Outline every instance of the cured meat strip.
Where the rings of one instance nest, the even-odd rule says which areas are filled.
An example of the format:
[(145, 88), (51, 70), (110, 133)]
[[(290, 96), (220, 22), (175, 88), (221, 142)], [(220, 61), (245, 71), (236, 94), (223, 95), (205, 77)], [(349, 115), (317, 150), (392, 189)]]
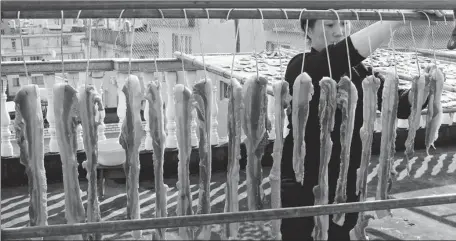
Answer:
[(15, 104), (15, 119), (14, 124), (17, 142), (20, 149), (20, 163), (25, 166), (25, 170), (28, 178), (28, 183), (30, 200), (29, 209), (30, 226), (47, 226), (47, 191), (46, 172), (44, 166), (44, 130), (43, 117), (41, 109), (41, 101), (39, 93), (39, 89), (37, 85), (25, 85), (17, 93), (14, 100)]
[[(191, 121), (192, 117), (191, 113), (193, 109), (192, 99), (192, 93), (188, 88), (181, 84), (177, 84), (174, 88), (176, 112), (176, 124), (177, 126), (176, 130), (178, 146), (178, 156), (179, 160), (178, 167), (178, 178), (177, 187), (179, 191), (178, 195), (177, 208), (176, 212), (178, 216), (191, 215), (193, 214), (192, 207), (192, 202), (190, 190), (189, 169), (191, 150)], [(189, 227), (181, 227), (179, 230), (179, 236), (185, 240), (194, 239), (193, 230)]]
[[(140, 172), (139, 151), (143, 134), (143, 130), (140, 113), (141, 107), (141, 102), (143, 99), (143, 88), (144, 86), (140, 81), (136, 75), (130, 75), (127, 79), (123, 88), (122, 89), (126, 99), (126, 113), (119, 138), (119, 142), (125, 151), (125, 155), (126, 159), (124, 163), (124, 170), (127, 178), (126, 182), (127, 204), (127, 219), (140, 219), (139, 188), (139, 176)], [(132, 231), (133, 238), (137, 239), (141, 238), (142, 230)]]
[(76, 128), (78, 124), (79, 112), (79, 106), (77, 94), (77, 90), (70, 85), (65, 83), (58, 83), (54, 85), (53, 92), (54, 99), (59, 101), (54, 102), (54, 113), (56, 120), (56, 131), (62, 164), (64, 190), (65, 192), (65, 216), (68, 224), (80, 223), (84, 223), (86, 219), (85, 211), (81, 197), (81, 191), (78, 176), (78, 163), (76, 159), (77, 145), (77, 132)]
[[(320, 82), (320, 88), (319, 113), (321, 130), (320, 141), (320, 153), (319, 178), (318, 185), (313, 188), (313, 192), (315, 197), (315, 205), (323, 205), (328, 204), (328, 165), (331, 157), (332, 147), (331, 133), (333, 130), (334, 126), (336, 106), (337, 84), (333, 79), (324, 76)], [(328, 240), (329, 218), (328, 214), (323, 216), (314, 216), (315, 226), (313, 232), (314, 240)]]
[[(382, 102), (381, 119), (382, 127), (380, 152), (378, 174), (378, 181), (376, 193), (376, 200), (386, 200), (388, 193), (388, 183), (391, 182), (391, 165), (394, 157), (395, 151), (396, 128), (397, 124), (398, 94), (398, 84), (399, 80), (396, 74), (390, 73), (386, 73), (382, 97)], [(382, 218), (392, 214), (389, 210), (377, 210), (376, 213), (378, 218)]]
[[(96, 105), (98, 106), (98, 112), (104, 109), (100, 96), (93, 85), (83, 85), (79, 91), (79, 110), (83, 132), (83, 139), (87, 160), (83, 165), (87, 171), (88, 186), (87, 195), (87, 207), (86, 212), (87, 218), (87, 222), (99, 222), (101, 218), (100, 215), (100, 210), (97, 192), (97, 176), (98, 154), (98, 137), (97, 128), (100, 123), (95, 121), (96, 113), (97, 112)], [(100, 240), (102, 236), (101, 232), (93, 234), (88, 234), (90, 240)]]
[[(340, 128), (340, 141), (341, 145), (340, 160), (341, 160), (340, 165), (339, 177), (337, 183), (334, 203), (345, 203), (347, 199), (346, 191), (347, 185), (347, 178), (350, 161), (350, 152), (354, 126), (355, 114), (358, 98), (358, 92), (354, 84), (348, 77), (345, 76), (341, 78), (338, 84), (337, 97), (337, 106), (341, 109), (342, 117), (342, 122)], [(333, 222), (341, 226), (345, 223), (345, 213), (333, 214)]]
[(428, 111), (426, 121), (425, 142), (427, 155), (429, 155), (429, 150), (431, 146), (435, 148), (434, 143), (438, 137), (438, 133), (442, 120), (443, 111), (441, 103), (441, 98), (443, 89), (443, 85), (445, 80), (445, 76), (441, 70), (434, 65), (427, 67), (427, 71), (426, 78), (430, 78), (430, 91), (429, 96)]
[(304, 72), (297, 77), (293, 85), (292, 117), (293, 133), (294, 146), (293, 149), (293, 168), (295, 173), (296, 181), (303, 184), (304, 178), (304, 163), (306, 151), (305, 146), (305, 135), (306, 127), (309, 111), (309, 103), (314, 93), (314, 89), (311, 78), (308, 74)]
[[(225, 212), (239, 212), (238, 194), (239, 174), (240, 167), (239, 160), (241, 157), (240, 149), (241, 139), (242, 105), (242, 87), (238, 80), (233, 78), (229, 87), (228, 118), (228, 160), (226, 189)], [(236, 239), (238, 236), (239, 223), (231, 223), (226, 225), (225, 232), (226, 238), (232, 238)]]
[[(154, 180), (156, 197), (155, 206), (155, 216), (158, 218), (163, 217), (167, 217), (167, 209), (166, 207), (167, 203), (166, 196), (168, 187), (164, 184), (163, 173), (164, 156), (166, 136), (165, 129), (165, 114), (163, 106), (163, 99), (161, 93), (161, 86), (159, 81), (155, 82), (149, 82), (147, 86), (146, 97), (145, 97), (149, 103), (149, 126), (152, 139), (154, 174)], [(158, 236), (153, 237), (153, 240), (164, 240), (166, 229), (159, 229), (157, 234)]]
[[(208, 214), (211, 212), (210, 197), (211, 163), (212, 159), (211, 140), (211, 130), (212, 88), (212, 84), (210, 80), (204, 78), (204, 79), (193, 86), (193, 96), (197, 117), (197, 121), (199, 137), (199, 155), (200, 159), (199, 168), (199, 186), (199, 193), (198, 214)], [(211, 234), (210, 229), (211, 225), (206, 225), (201, 228), (196, 235), (198, 239), (209, 240)]]
[[(376, 115), (377, 105), (377, 95), (380, 84), (380, 80), (373, 76), (368, 76), (362, 81), (363, 93), (363, 124), (360, 130), (360, 135), (362, 146), (361, 161), (360, 166), (357, 170), (356, 193), (359, 197), (361, 203), (367, 200), (367, 183), (368, 167), (371, 157), (371, 152)], [(366, 216), (363, 211), (358, 214), (357, 224), (350, 232), (351, 240), (367, 240), (367, 236), (365, 232), (369, 220), (373, 216)]]
[[(273, 163), (271, 171), (269, 176), (271, 183), (271, 208), (281, 208), (281, 196), (280, 192), (281, 184), (281, 164), (282, 154), (284, 139), (283, 135), (284, 125), (284, 120), (286, 115), (285, 110), (289, 111), (290, 104), (291, 98), (289, 91), (289, 86), (288, 82), (282, 81), (278, 81), (273, 83), (274, 102), (275, 120), (275, 131), (276, 137), (274, 143), (272, 156), (273, 158)], [(280, 230), (281, 220), (272, 220), (272, 233), (273, 237), (277, 240), (281, 240), (281, 234)]]
[(243, 102), (244, 106), (243, 121), (242, 123), (244, 132), (247, 137), (245, 141), (247, 153), (247, 186), (248, 208), (250, 210), (259, 210), (263, 208), (263, 204), (264, 192), (262, 186), (262, 167), (261, 162), (268, 139), (268, 135), (266, 130), (267, 120), (267, 98), (266, 91), (268, 82), (266, 78), (262, 77), (253, 76), (246, 80), (243, 86)]
[[(421, 75), (423, 76), (418, 76), (414, 77), (412, 81), (412, 86), (409, 95), (411, 95), (412, 100), (411, 107), (411, 113), (408, 119), (408, 126), (409, 124), (408, 135), (405, 144), (406, 149), (404, 154), (406, 158), (406, 164), (414, 153), (414, 145), (416, 133), (420, 126), (421, 114), (422, 105), (424, 101), (425, 75)], [(407, 164), (407, 170), (409, 167)]]

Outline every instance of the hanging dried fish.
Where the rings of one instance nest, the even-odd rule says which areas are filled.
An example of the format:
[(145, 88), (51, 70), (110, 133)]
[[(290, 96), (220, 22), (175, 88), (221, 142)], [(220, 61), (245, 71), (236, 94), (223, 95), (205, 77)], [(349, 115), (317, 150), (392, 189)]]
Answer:
[[(331, 132), (333, 131), (335, 118), (337, 89), (337, 85), (335, 81), (328, 77), (323, 77), (320, 83), (320, 88), (319, 113), (321, 130), (320, 141), (320, 153), (319, 178), (318, 185), (313, 188), (313, 192), (315, 197), (315, 205), (324, 205), (328, 204), (328, 165), (330, 160), (332, 149)], [(313, 236), (315, 240), (328, 240), (329, 218), (328, 214), (323, 216), (314, 216), (315, 224), (313, 232)]]
[(428, 107), (428, 112), (426, 120), (426, 127), (425, 138), (426, 152), (428, 156), (430, 147), (434, 148), (434, 143), (438, 137), (438, 132), (440, 127), (442, 123), (442, 119), (443, 111), (441, 103), (441, 98), (443, 89), (443, 85), (445, 80), (445, 76), (441, 69), (434, 65), (427, 67), (426, 72), (426, 78), (429, 78), (430, 84), (429, 102)]

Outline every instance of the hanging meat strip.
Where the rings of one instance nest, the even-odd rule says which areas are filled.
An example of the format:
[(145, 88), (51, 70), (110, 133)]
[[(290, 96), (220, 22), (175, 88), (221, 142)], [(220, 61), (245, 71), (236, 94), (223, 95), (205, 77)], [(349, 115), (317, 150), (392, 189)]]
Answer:
[(244, 132), (247, 137), (245, 141), (247, 153), (247, 187), (248, 209), (251, 210), (259, 210), (263, 208), (263, 204), (264, 192), (262, 186), (262, 167), (261, 162), (265, 148), (268, 142), (267, 125), (267, 95), (266, 91), (268, 82), (266, 78), (262, 77), (253, 76), (246, 80), (243, 87), (243, 96), (244, 106), (243, 121), (242, 123)]
[[(78, 124), (79, 110), (79, 106), (77, 94), (77, 90), (67, 83), (58, 83), (54, 85), (53, 92), (54, 99), (60, 101), (55, 101), (54, 106), (54, 114), (57, 121), (55, 122), (56, 134), (58, 142), (62, 164), (63, 180), (65, 195), (65, 216), (68, 224), (80, 223), (84, 223), (86, 219), (85, 211), (81, 197), (81, 193), (78, 176), (78, 163), (76, 159), (77, 145), (77, 132), (76, 128)], [(71, 239), (76, 239), (75, 235)], [(81, 238), (81, 235), (77, 235)]]
[(429, 156), (429, 150), (431, 146), (435, 148), (434, 143), (437, 139), (440, 126), (441, 126), (442, 120), (443, 111), (441, 103), (441, 99), (445, 77), (441, 69), (437, 68), (437, 66), (433, 65), (427, 68), (426, 78), (429, 78), (430, 84), (430, 91), (429, 96), (428, 111), (426, 121), (426, 127), (425, 138), (426, 152)]
[[(238, 212), (239, 210), (238, 188), (239, 180), (239, 172), (240, 168), (239, 161), (241, 157), (240, 149), (241, 141), (242, 103), (242, 86), (237, 79), (233, 78), (229, 87), (228, 118), (228, 161), (227, 174), (225, 207), (224, 212)], [(225, 238), (232, 238), (236, 239), (238, 236), (239, 223), (230, 223), (225, 226)]]
[[(177, 114), (176, 117), (176, 122), (177, 126), (176, 130), (178, 146), (178, 156), (179, 160), (178, 167), (178, 178), (177, 187), (179, 191), (176, 212), (178, 216), (191, 215), (193, 214), (192, 207), (192, 199), (190, 191), (189, 168), (191, 153), (191, 121), (192, 117), (191, 113), (193, 109), (192, 98), (192, 93), (188, 88), (181, 84), (177, 84), (174, 88), (175, 108)], [(179, 232), (180, 238), (186, 240), (193, 239), (194, 236), (192, 228), (188, 227), (180, 227)]]
[[(390, 72), (386, 74), (382, 97), (382, 102), (381, 119), (382, 127), (380, 152), (378, 174), (378, 181), (376, 195), (376, 200), (386, 200), (388, 197), (388, 183), (391, 182), (391, 167), (395, 152), (396, 129), (397, 123), (398, 95), (398, 84), (399, 80), (396, 74)], [(387, 216), (391, 216), (390, 210), (377, 210), (376, 213), (378, 218), (382, 218)]]
[(30, 200), (29, 209), (30, 226), (48, 226), (47, 219), (48, 219), (47, 208), (47, 191), (46, 172), (44, 166), (44, 130), (43, 117), (41, 109), (41, 101), (39, 93), (39, 89), (37, 85), (25, 85), (17, 92), (14, 100), (15, 104), (15, 117), (14, 124), (17, 142), (20, 149), (20, 163), (25, 166), (25, 170), (28, 178), (28, 183)]
[[(331, 132), (333, 131), (335, 118), (337, 89), (337, 84), (332, 78), (324, 77), (320, 82), (320, 88), (319, 113), (321, 130), (320, 141), (320, 153), (319, 178), (318, 185), (313, 188), (313, 192), (315, 197), (315, 205), (324, 205), (328, 204), (328, 165), (331, 157), (332, 147)], [(329, 218), (328, 214), (323, 216), (314, 216), (315, 224), (313, 232), (313, 236), (315, 240), (328, 240)]]
[[(409, 126), (407, 140), (406, 138), (405, 145), (406, 149), (405, 151), (406, 163), (408, 163), (410, 158), (414, 153), (414, 147), (416, 132), (420, 126), (421, 115), (422, 105), (424, 101), (425, 75), (421, 75), (423, 76), (418, 76), (414, 77), (412, 81), (412, 86), (409, 95), (411, 95), (412, 100), (411, 107), (411, 113), (408, 119)], [(407, 166), (408, 170), (409, 168), (408, 164)]]
[[(362, 150), (360, 167), (357, 170), (356, 193), (358, 195), (361, 203), (367, 200), (367, 182), (368, 168), (371, 157), (371, 151), (373, 139), (374, 127), (376, 118), (377, 102), (377, 93), (380, 86), (380, 80), (372, 75), (365, 78), (362, 83), (363, 91), (363, 125), (360, 130), (360, 136), (362, 144)], [(358, 215), (357, 224), (350, 232), (350, 236), (351, 240), (367, 240), (367, 236), (365, 232), (368, 222), (373, 217), (364, 214), (364, 212), (360, 212)]]
[[(273, 165), (271, 169), (269, 177), (271, 184), (271, 208), (281, 208), (281, 197), (280, 193), (281, 181), (281, 164), (282, 154), (284, 139), (283, 135), (284, 126), (284, 122), (286, 115), (285, 110), (289, 111), (290, 104), (291, 98), (289, 91), (289, 86), (288, 82), (282, 81), (278, 81), (273, 83), (274, 102), (275, 120), (275, 131), (276, 137), (274, 143), (272, 156), (273, 158)], [(272, 234), (275, 240), (281, 240), (281, 234), (280, 230), (281, 220), (272, 220)]]
[[(341, 145), (339, 178), (338, 178), (334, 203), (345, 203), (347, 199), (346, 191), (347, 185), (347, 178), (350, 161), (350, 152), (354, 126), (355, 114), (358, 98), (358, 92), (354, 84), (348, 77), (345, 76), (341, 78), (338, 84), (337, 97), (337, 106), (341, 109), (342, 117), (342, 122), (340, 128), (340, 141)], [(343, 213), (333, 215), (333, 222), (341, 226), (345, 223), (345, 214)]]
[[(167, 217), (167, 207), (166, 209), (167, 202), (166, 198), (167, 192), (167, 187), (164, 183), (163, 174), (163, 170), (165, 146), (166, 137), (165, 128), (165, 115), (163, 107), (163, 99), (161, 93), (161, 86), (159, 81), (152, 81), (148, 83), (145, 97), (149, 104), (149, 126), (152, 139), (154, 173), (154, 180), (156, 197), (155, 206), (155, 216), (158, 218), (163, 217)], [(158, 236), (153, 237), (153, 240), (164, 240), (166, 229), (159, 229), (157, 233)]]
[(293, 88), (292, 114), (293, 136), (294, 143), (293, 152), (293, 167), (296, 177), (296, 181), (303, 184), (304, 178), (304, 163), (306, 151), (305, 144), (305, 135), (306, 127), (309, 111), (309, 103), (314, 93), (314, 89), (311, 78), (308, 74), (304, 72), (297, 77), (294, 83)]
[[(86, 216), (87, 214), (87, 222), (99, 222), (101, 218), (100, 215), (100, 210), (97, 192), (97, 176), (98, 154), (98, 135), (97, 130), (99, 123), (95, 119), (97, 111), (100, 111), (104, 109), (101, 98), (93, 85), (83, 85), (79, 91), (79, 110), (83, 131), (83, 139), (87, 160), (83, 165), (87, 171), (88, 187)], [(90, 240), (100, 240), (102, 236), (101, 232), (93, 234), (88, 234)], [(99, 109), (95, 109), (97, 105)]]
[[(199, 138), (199, 153), (200, 161), (199, 165), (200, 169), (199, 192), (198, 214), (208, 214), (211, 212), (210, 197), (211, 165), (212, 160), (211, 139), (211, 129), (212, 89), (212, 85), (211, 81), (207, 79), (204, 79), (193, 86), (193, 95), (195, 108), (196, 108)], [(211, 225), (207, 225), (198, 230), (199, 234), (194, 235), (199, 238), (197, 239), (209, 240), (211, 234), (210, 229)]]
[[(124, 170), (127, 178), (126, 182), (127, 202), (127, 219), (140, 219), (139, 188), (139, 176), (140, 172), (139, 151), (143, 134), (143, 130), (140, 113), (144, 90), (143, 91), (144, 85), (140, 81), (136, 75), (129, 75), (122, 90), (125, 96), (126, 102), (126, 115), (121, 130), (121, 134), (119, 137), (119, 142), (125, 151), (125, 155), (126, 159), (124, 163)], [(141, 238), (142, 230), (132, 231), (133, 238), (137, 239)]]

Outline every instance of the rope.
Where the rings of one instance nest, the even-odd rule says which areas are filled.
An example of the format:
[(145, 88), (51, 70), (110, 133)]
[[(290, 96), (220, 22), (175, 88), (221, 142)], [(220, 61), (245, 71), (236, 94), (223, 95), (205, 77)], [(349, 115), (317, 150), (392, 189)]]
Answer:
[(128, 66), (128, 76), (130, 76), (131, 72), (131, 63), (133, 52), (133, 46), (135, 38), (135, 22), (136, 18), (134, 18), (133, 21), (133, 25), (132, 30), (133, 30), (131, 42), (130, 49), (129, 59)]
[[(305, 56), (306, 52), (308, 39), (307, 40), (308, 26), (308, 20), (306, 21), (305, 34), (304, 48), (303, 53), (303, 59), (301, 69), (301, 73), (305, 72), (304, 71)], [(299, 21), (301, 21), (302, 13), (306, 10), (307, 12), (307, 9), (302, 9), (304, 10), (301, 10), (299, 17)]]
[(411, 35), (414, 47), (416, 59), (416, 62), (415, 60), (417, 67), (418, 74), (420, 77), (421, 73), (421, 70), (418, 59), (418, 55), (416, 42), (413, 31), (414, 32), (412, 24), (412, 22), (410, 22), (410, 27)]
[(68, 79), (65, 76), (64, 59), (63, 45), (64, 45), (63, 37), (64, 19), (64, 13), (62, 9), (61, 14), (61, 54), (62, 72), (62, 77), (65, 81), (65, 83), (68, 83)]
[(28, 84), (30, 85), (31, 84), (31, 80), (29, 76), (27, 68), (24, 54), (24, 50), (23, 41), (21, 25), (20, 16), (20, 12), (19, 10), (17, 16), (19, 27), (19, 31), (20, 39), (21, 51), (22, 59), (26, 76)]
[[(200, 25), (198, 21), (197, 27), (198, 35), (201, 51), (203, 66), (205, 79), (206, 81), (208, 80), (207, 76), (207, 72), (205, 63), (204, 52), (202, 40), (200, 30)], [(209, 12), (206, 10), (208, 17), (208, 22), (209, 20)]]
[(394, 34), (392, 30), (391, 24), (388, 26), (390, 27), (391, 41), (391, 45), (393, 53), (394, 66), (395, 70), (395, 75), (397, 75), (397, 66), (396, 53), (394, 43)]
[(327, 39), (325, 32), (325, 26), (324, 24), (325, 20), (322, 20), (322, 26), (324, 38), (326, 49), (327, 58), (329, 71), (329, 76), (332, 80), (333, 79), (332, 77), (332, 73), (330, 59), (328, 46)]
[[(234, 78), (233, 77), (234, 66), (236, 53), (237, 47), (236, 49), (238, 39), (239, 31), (239, 26), (238, 26), (235, 33), (235, 38), (233, 55), (231, 68), (230, 75), (230, 79)], [(231, 8), (228, 12), (226, 20), (228, 21), (229, 17), (229, 15), (232, 9)]]
[[(184, 82), (185, 86), (188, 86), (188, 82), (186, 76), (186, 74), (184, 66), (184, 61), (182, 57), (181, 61), (182, 69), (184, 77)], [(180, 43), (180, 48), (179, 48), (181, 53), (183, 54), (184, 52), (183, 46), (184, 44), (183, 40), (183, 36), (177, 35), (178, 39), (178, 43)], [(185, 22), (188, 22), (186, 11), (184, 8), (183, 10)], [(182, 32), (181, 31), (181, 26), (179, 20), (178, 22), (178, 33)]]
[[(274, 24), (276, 31), (275, 30), (276, 34), (277, 44), (278, 48), (279, 60), (280, 67), (279, 68), (279, 72), (283, 80), (284, 76), (281, 74), (283, 73), (282, 70), (282, 61), (280, 49), (279, 40), (279, 36), (278, 34), (276, 22)], [(302, 62), (304, 63), (304, 58)]]
[(87, 59), (86, 74), (85, 85), (87, 88), (87, 83), (89, 79), (89, 66), (91, 55), (91, 46), (92, 28), (92, 19), (89, 19), (89, 34), (87, 47), (88, 49), (88, 55)]

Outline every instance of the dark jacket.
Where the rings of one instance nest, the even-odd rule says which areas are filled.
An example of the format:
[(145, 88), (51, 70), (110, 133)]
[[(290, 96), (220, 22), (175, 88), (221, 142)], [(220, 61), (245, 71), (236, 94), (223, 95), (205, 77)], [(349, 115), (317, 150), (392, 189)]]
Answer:
[[(309, 115), (306, 127), (305, 140), (306, 145), (304, 186), (296, 183), (292, 160), (293, 151), (292, 116), (288, 116), (290, 132), (285, 139), (283, 150), (281, 173), (282, 183), (282, 206), (285, 207), (314, 205), (314, 198), (312, 189), (318, 182), (320, 155), (320, 129), (318, 111), (320, 92), (319, 82), (322, 78), (329, 75), (326, 49), (320, 52), (312, 49), (310, 53), (306, 53), (304, 71), (311, 77), (314, 88), (314, 94), (310, 103)], [(357, 201), (359, 197), (355, 194), (356, 172), (360, 165), (362, 146), (359, 132), (363, 122), (363, 97), (362, 80), (372, 73), (361, 63), (364, 59), (353, 46), (349, 36), (348, 42), (352, 72), (352, 80), (358, 91), (358, 99), (350, 155), (350, 161), (347, 184), (347, 202)], [(329, 204), (333, 203), (339, 171), (341, 146), (340, 141), (341, 109), (336, 109), (335, 124), (331, 137), (333, 144), (328, 170), (329, 180)], [(348, 59), (345, 39), (334, 45), (328, 46), (333, 79), (338, 82), (342, 76), (348, 75)], [(291, 95), (293, 89), (292, 87), (296, 78), (301, 72), (303, 55), (299, 54), (290, 60), (286, 71), (285, 80), (289, 83)], [(399, 89), (398, 118), (407, 119), (410, 114), (410, 105), (408, 99), (409, 90)], [(356, 223), (357, 214), (347, 215), (344, 227), (351, 229)], [(381, 85), (378, 92), (378, 110), (381, 110), (383, 85), (384, 80), (382, 76), (378, 75), (381, 80)], [(282, 233), (287, 231), (284, 225), (294, 226), (289, 220), (282, 223)], [(308, 219), (307, 226), (311, 225), (312, 220)], [(303, 226), (299, 224), (302, 233)], [(295, 219), (295, 224), (300, 219)]]

